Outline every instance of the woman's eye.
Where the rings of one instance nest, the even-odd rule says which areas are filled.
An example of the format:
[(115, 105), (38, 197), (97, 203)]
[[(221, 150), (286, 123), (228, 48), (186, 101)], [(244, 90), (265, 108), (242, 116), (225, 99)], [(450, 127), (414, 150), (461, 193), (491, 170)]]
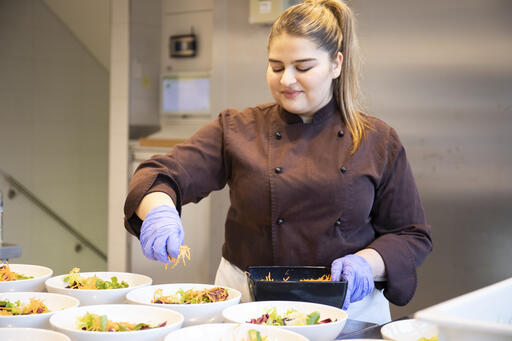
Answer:
[(308, 67), (304, 68), (297, 67), (296, 69), (300, 72), (305, 72), (311, 69), (312, 69), (312, 67)]
[(273, 72), (277, 73), (282, 71), (285, 69), (281, 68), (273, 68), (273, 70), (272, 68)]

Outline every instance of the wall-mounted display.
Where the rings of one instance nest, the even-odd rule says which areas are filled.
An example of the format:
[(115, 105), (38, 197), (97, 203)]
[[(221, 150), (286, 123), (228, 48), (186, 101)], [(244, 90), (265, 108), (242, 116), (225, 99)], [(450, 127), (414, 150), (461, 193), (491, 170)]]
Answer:
[(161, 115), (184, 116), (202, 116), (209, 115), (210, 111), (210, 76), (206, 73), (176, 73), (172, 74), (166, 74), (161, 77)]

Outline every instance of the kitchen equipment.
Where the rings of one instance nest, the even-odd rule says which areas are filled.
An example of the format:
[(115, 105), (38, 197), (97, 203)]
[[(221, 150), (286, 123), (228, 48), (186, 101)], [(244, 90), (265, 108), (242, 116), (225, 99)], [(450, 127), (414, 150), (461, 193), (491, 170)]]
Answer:
[(329, 281), (300, 281), (306, 279), (317, 279), (325, 275), (330, 275), (330, 268), (322, 266), (248, 266), (246, 274), (252, 299), (256, 301), (273, 300), (301, 301), (308, 302), (319, 303), (341, 308), (345, 298), (347, 286), (347, 281), (342, 281), (335, 282)]
[(417, 312), (414, 316), (416, 319), (424, 321), (437, 325), (439, 332), (439, 340), (458, 341), (499, 341), (512, 340), (512, 278), (505, 280), (469, 293), (449, 300)]
[(0, 190), (0, 260), (7, 260), (21, 256), (21, 247), (18, 245), (3, 242), (3, 196)]

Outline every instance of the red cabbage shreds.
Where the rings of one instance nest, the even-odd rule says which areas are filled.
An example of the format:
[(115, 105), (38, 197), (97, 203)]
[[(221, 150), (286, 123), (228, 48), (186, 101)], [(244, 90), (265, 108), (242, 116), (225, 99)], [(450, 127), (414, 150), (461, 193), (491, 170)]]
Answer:
[(266, 322), (269, 318), (269, 314), (267, 313), (268, 314), (264, 314), (260, 317), (256, 319), (254, 319), (254, 318), (249, 321), (247, 321), (247, 323), (260, 324), (262, 324)]
[(317, 322), (317, 324), (322, 324), (334, 322), (330, 319), (332, 318), (328, 318)]

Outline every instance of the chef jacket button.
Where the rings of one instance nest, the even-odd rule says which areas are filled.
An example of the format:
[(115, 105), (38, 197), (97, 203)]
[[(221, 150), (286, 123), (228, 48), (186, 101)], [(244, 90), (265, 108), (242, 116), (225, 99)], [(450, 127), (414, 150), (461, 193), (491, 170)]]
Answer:
[(275, 135), (276, 139), (279, 140), (283, 137), (282, 136), (280, 132), (276, 132)]
[(277, 219), (277, 224), (280, 225), (282, 225), (284, 223), (284, 219), (280, 218)]
[(338, 218), (335, 224), (338, 226), (342, 225), (341, 224), (341, 218)]
[(338, 136), (339, 137), (343, 137), (344, 135), (344, 133), (341, 129), (340, 132), (339, 130), (337, 134)]
[(341, 167), (340, 169), (341, 173), (344, 173), (348, 170), (344, 167)]
[(282, 173), (282, 169), (280, 167), (276, 167), (274, 170), (276, 174), (278, 174)]

